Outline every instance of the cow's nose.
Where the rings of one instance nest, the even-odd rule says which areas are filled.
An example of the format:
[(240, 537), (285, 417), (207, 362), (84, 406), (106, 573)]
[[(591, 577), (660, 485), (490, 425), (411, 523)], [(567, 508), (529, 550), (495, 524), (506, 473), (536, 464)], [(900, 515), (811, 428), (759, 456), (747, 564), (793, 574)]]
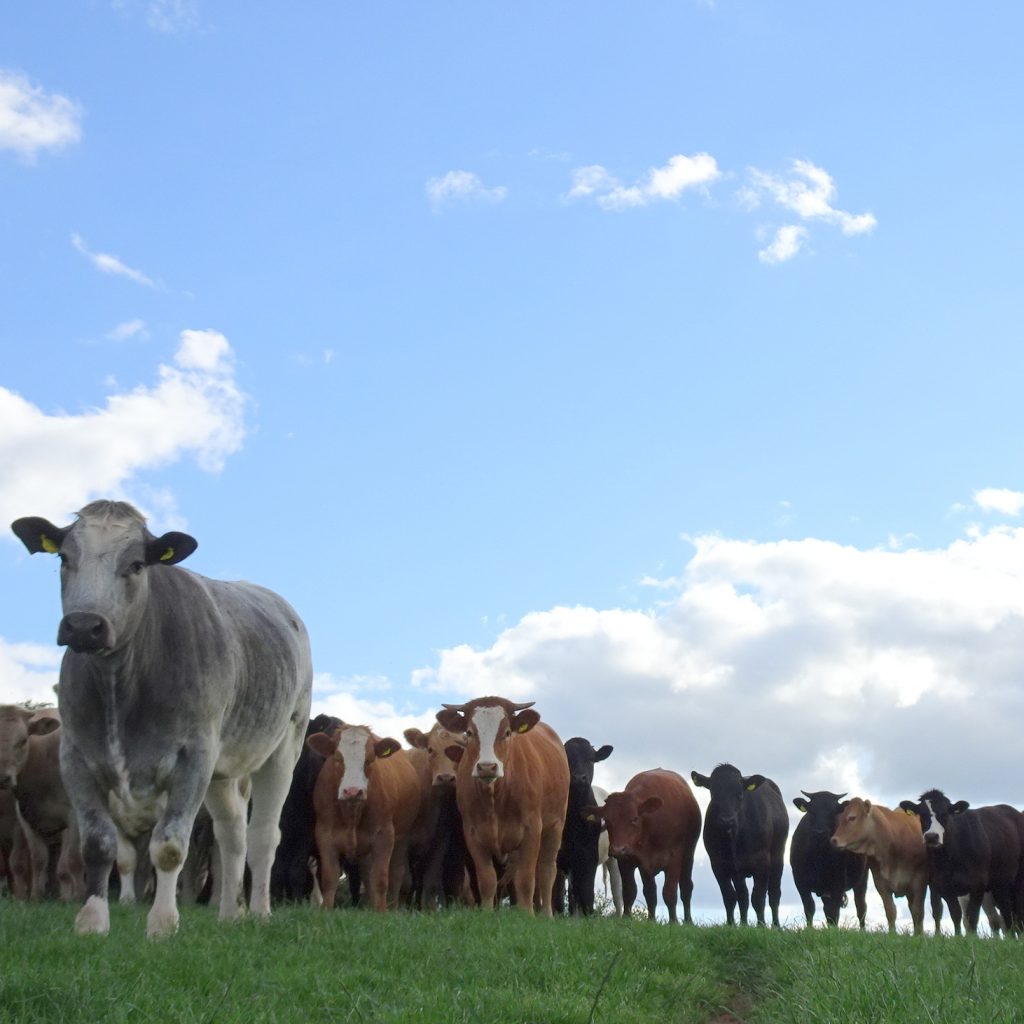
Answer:
[(939, 839), (937, 835), (933, 833), (927, 833), (924, 837), (925, 844), (928, 846), (932, 846), (937, 847), (939, 845)]
[(839, 843), (836, 837), (834, 835), (830, 840), (831, 845), (836, 848), (839, 848)]
[(578, 774), (573, 776), (573, 781), (578, 784), (583, 785), (588, 785), (590, 781), (586, 774)]
[(345, 800), (358, 800), (365, 797), (365, 790), (361, 787), (347, 787), (342, 790), (342, 798)]
[(483, 777), (496, 777), (498, 773), (498, 766), (496, 762), (484, 762), (480, 761), (477, 765), (476, 775)]
[(78, 653), (91, 653), (107, 648), (109, 644), (110, 629), (107, 620), (98, 614), (82, 612), (74, 612), (67, 615), (62, 619), (58, 630), (57, 641), (58, 645), (67, 646)]
[(455, 775), (451, 773), (438, 773), (434, 779), (434, 786), (449, 786), (455, 784)]

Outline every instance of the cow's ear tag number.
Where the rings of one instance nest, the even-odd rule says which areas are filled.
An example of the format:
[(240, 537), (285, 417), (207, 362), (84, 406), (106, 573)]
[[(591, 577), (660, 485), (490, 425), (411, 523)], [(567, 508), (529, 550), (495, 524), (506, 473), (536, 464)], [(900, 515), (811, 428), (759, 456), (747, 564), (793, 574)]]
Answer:
[(58, 545), (49, 537), (41, 534), (40, 539), (41, 546), (44, 551), (48, 553), (58, 553)]

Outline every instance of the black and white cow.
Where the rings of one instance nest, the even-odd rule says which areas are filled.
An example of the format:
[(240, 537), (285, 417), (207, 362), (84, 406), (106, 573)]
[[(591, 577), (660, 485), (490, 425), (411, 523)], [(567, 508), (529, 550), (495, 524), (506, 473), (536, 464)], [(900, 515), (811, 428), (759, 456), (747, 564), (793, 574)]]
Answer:
[(750, 897), (759, 925), (765, 925), (764, 911), (766, 895), (771, 909), (773, 927), (780, 927), (779, 910), (785, 845), (788, 834), (789, 820), (781, 793), (775, 782), (760, 775), (743, 776), (732, 764), (719, 764), (709, 777), (693, 771), (691, 777), (696, 785), (710, 790), (711, 798), (705, 817), (703, 834), (712, 869), (720, 887), (729, 925), (734, 923), (734, 912), (738, 904), (741, 924), (747, 924), (748, 896), (745, 878), (753, 877), (753, 885)]
[(593, 790), (594, 764), (605, 759), (613, 752), (613, 747), (607, 743), (596, 750), (588, 739), (575, 736), (564, 743), (570, 774), (570, 784), (565, 824), (557, 861), (558, 870), (552, 904), (555, 914), (564, 910), (564, 885), (568, 883), (568, 910), (570, 914), (591, 915), (594, 909), (596, 872), (600, 862), (599, 845), (603, 827), (599, 819), (589, 820), (584, 816), (583, 809), (599, 803)]
[(899, 806), (906, 812), (919, 817), (928, 858), (929, 886), (947, 902), (957, 935), (961, 932), (961, 906), (958, 896), (968, 896), (965, 925), (968, 934), (975, 934), (985, 893), (989, 892), (1008, 930), (1020, 931), (1022, 927), (1021, 912), (1024, 899), (1024, 815), (1006, 804), (970, 809), (967, 801), (951, 802), (940, 790), (932, 789), (922, 794), (917, 801), (903, 800)]
[[(269, 914), (269, 874), (279, 838), (279, 818), (309, 718), (312, 672), (307, 632), (293, 609), (277, 594), (251, 583), (214, 581), (176, 566), (198, 547), (194, 537), (174, 531), (155, 538), (137, 509), (124, 502), (96, 501), (83, 508), (72, 525), (59, 528), (43, 518), (21, 518), (11, 525), (29, 551), (59, 554), (63, 614), (56, 641), (65, 647), (57, 698), (62, 718), (61, 771), (79, 823), (86, 876), (86, 901), (76, 917), (76, 929), (83, 934), (109, 931), (108, 880), (117, 851), (116, 824), (130, 838), (152, 829), (149, 850), (158, 880), (146, 931), (153, 938), (177, 929), (176, 888), (197, 810), (204, 801), (212, 817), (222, 865), (220, 917), (233, 920), (240, 912), (238, 897), (247, 854), (252, 873), (251, 910), (259, 916)], [(248, 825), (238, 780), (251, 779), (252, 809)]]
[(804, 814), (794, 832), (790, 850), (790, 861), (794, 882), (802, 901), (808, 927), (812, 927), (815, 910), (814, 895), (821, 897), (825, 919), (830, 926), (838, 925), (840, 908), (847, 902), (847, 892), (852, 889), (860, 928), (864, 930), (866, 914), (867, 860), (865, 856), (837, 849), (830, 842), (846, 794), (836, 794), (826, 791), (813, 792), (801, 791), (804, 795), (793, 799), (793, 804)]

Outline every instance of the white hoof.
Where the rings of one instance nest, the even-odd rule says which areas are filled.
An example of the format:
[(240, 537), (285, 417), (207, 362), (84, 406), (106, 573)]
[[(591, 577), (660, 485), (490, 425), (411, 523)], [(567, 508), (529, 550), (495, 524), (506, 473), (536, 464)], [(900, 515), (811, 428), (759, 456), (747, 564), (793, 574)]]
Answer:
[(106, 935), (109, 931), (109, 908), (107, 899), (94, 895), (89, 897), (76, 916), (75, 923), (75, 929), (78, 934), (97, 934)]
[(163, 938), (172, 935), (177, 931), (179, 923), (179, 915), (176, 909), (168, 911), (159, 911), (154, 907), (147, 916), (147, 937), (151, 939)]

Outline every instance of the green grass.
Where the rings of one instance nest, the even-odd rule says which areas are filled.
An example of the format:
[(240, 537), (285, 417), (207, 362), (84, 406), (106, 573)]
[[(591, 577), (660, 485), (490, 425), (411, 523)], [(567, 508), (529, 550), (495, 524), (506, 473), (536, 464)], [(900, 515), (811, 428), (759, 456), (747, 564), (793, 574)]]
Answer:
[(58, 905), (28, 906), (0, 900), (0, 1021), (183, 1022), (190, 1024), (255, 1024), (266, 1021), (465, 1024), (685, 1024), (692, 1022), (927, 1022), (1024, 1022), (1024, 943), (851, 933), (683, 927), (624, 920), (533, 920), (510, 910), (492, 916), (466, 910), (432, 915), (322, 912), (303, 907), (278, 911), (270, 921), (219, 925), (212, 910), (185, 908), (179, 935), (159, 943), (144, 940), (145, 909), (113, 907), (111, 936), (82, 938), (73, 934), (74, 909)]

